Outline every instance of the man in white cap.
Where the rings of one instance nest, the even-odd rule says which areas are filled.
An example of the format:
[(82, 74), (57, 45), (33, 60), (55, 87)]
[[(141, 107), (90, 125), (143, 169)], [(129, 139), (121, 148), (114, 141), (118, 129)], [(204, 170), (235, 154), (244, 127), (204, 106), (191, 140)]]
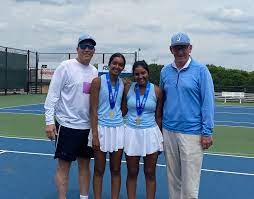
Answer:
[(200, 176), (204, 149), (208, 149), (213, 143), (212, 133), (214, 125), (214, 88), (212, 79), (209, 71), (206, 66), (195, 61), (190, 55), (192, 48), (189, 36), (184, 33), (177, 33), (171, 37), (170, 51), (174, 56), (174, 62), (163, 67), (160, 78), (160, 86), (164, 92), (163, 125), (164, 148), (166, 160), (170, 199), (194, 199), (198, 198)]
[(58, 160), (57, 168), (55, 178), (58, 194), (58, 199), (65, 199), (67, 192), (71, 162), (77, 159), (79, 176), (80, 199), (87, 199), (89, 194), (90, 172), (90, 166), (89, 168), (90, 159), (94, 155), (91, 147), (87, 146), (90, 126), (89, 101), (90, 93), (90, 85), (93, 79), (98, 76), (98, 70), (92, 65), (90, 63), (95, 51), (96, 42), (91, 36), (84, 34), (79, 37), (77, 47), (77, 58), (64, 61), (59, 65), (55, 71), (51, 81), (47, 97), (44, 106), (45, 110), (46, 134), (49, 139), (55, 139), (56, 150), (54, 158)]

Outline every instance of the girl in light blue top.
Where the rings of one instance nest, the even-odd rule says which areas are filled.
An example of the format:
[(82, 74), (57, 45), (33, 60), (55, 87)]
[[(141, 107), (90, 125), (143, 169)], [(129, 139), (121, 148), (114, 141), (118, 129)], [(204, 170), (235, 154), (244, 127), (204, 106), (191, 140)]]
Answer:
[[(155, 112), (157, 104), (157, 97), (155, 92), (155, 88), (154, 84), (150, 83), (149, 84), (149, 90), (147, 99), (145, 105), (145, 107), (142, 113), (142, 117), (137, 115), (136, 104), (136, 95), (135, 88), (138, 84), (135, 82), (133, 82), (130, 87), (127, 96), (127, 105), (128, 109), (127, 118), (127, 125), (133, 128), (138, 128), (143, 129), (157, 126), (157, 124), (155, 118)], [(139, 96), (145, 100), (144, 95)]]
[(90, 102), (92, 137), (92, 144), (90, 138), (89, 143), (94, 148), (94, 158), (95, 162), (94, 169), (93, 183), (94, 199), (101, 199), (103, 176), (105, 170), (106, 158), (107, 151), (110, 155), (111, 184), (111, 198), (119, 198), (119, 194), (121, 185), (121, 176), (120, 172), (122, 155), (124, 142), (124, 128), (121, 107), (124, 85), (122, 80), (119, 76), (125, 66), (126, 61), (123, 55), (119, 53), (114, 53), (109, 60), (109, 73), (106, 74), (93, 80), (91, 86)]
[[(114, 86), (112, 86), (112, 94), (115, 94), (116, 100), (115, 104), (113, 109), (110, 105), (109, 94), (107, 83), (107, 81), (110, 77), (110, 74), (105, 74), (101, 76), (100, 77), (101, 83), (100, 87), (99, 96), (98, 111), (97, 109), (98, 119), (98, 125), (100, 126), (115, 127), (119, 126), (123, 126), (123, 120), (121, 108), (122, 97), (124, 88), (124, 86), (123, 82), (121, 78), (118, 78)], [(114, 150), (108, 150), (111, 152)]]
[(136, 198), (136, 185), (139, 168), (140, 157), (142, 156), (144, 160), (144, 170), (146, 181), (146, 198), (155, 198), (156, 182), (155, 172), (156, 164), (159, 152), (163, 150), (163, 139), (161, 131), (162, 100), (163, 96), (162, 92), (159, 87), (149, 82), (149, 71), (148, 66), (145, 61), (136, 61), (133, 66), (133, 74), (135, 81), (129, 86), (125, 86), (123, 101), (123, 114), (127, 114), (127, 123), (125, 128), (124, 143), (124, 150), (126, 157), (128, 171), (127, 178), (127, 182), (126, 182), (128, 198)]

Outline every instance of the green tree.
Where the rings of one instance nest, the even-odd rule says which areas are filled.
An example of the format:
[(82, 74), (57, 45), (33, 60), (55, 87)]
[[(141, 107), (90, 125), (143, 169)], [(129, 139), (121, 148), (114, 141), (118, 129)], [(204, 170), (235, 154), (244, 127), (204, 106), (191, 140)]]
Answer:
[[(217, 66), (212, 64), (207, 65), (207, 66), (212, 76), (214, 84), (215, 90), (220, 92), (221, 91), (236, 91), (253, 92), (254, 94), (254, 70), (253, 72), (249, 72), (235, 69), (227, 69), (221, 66)], [(150, 75), (150, 81), (155, 84), (159, 85), (160, 76), (160, 72), (163, 66), (164, 65), (151, 64), (149, 65)]]

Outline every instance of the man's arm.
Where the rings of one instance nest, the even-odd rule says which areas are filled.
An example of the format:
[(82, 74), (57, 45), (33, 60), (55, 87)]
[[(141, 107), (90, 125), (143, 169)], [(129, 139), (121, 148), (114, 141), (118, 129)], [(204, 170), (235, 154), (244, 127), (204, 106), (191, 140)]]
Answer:
[(46, 100), (44, 105), (45, 113), (45, 119), (46, 125), (45, 129), (47, 137), (50, 139), (54, 139), (56, 134), (56, 129), (54, 120), (55, 106), (58, 101), (59, 100), (61, 91), (67, 78), (66, 75), (67, 75), (65, 70), (64, 67), (65, 66), (60, 65), (55, 71), (50, 84)]
[(212, 136), (214, 125), (214, 110), (215, 106), (214, 101), (214, 88), (213, 81), (209, 70), (205, 67), (201, 69), (200, 78), (201, 99), (201, 105), (202, 123), (202, 127), (201, 144), (203, 148), (203, 149), (207, 149), (213, 144), (213, 140)]

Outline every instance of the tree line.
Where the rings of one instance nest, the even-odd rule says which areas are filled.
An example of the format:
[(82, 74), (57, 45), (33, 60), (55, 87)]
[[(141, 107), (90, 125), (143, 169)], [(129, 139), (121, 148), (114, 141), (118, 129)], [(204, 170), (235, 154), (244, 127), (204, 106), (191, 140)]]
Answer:
[[(207, 66), (212, 76), (214, 84), (215, 90), (215, 91), (219, 92), (223, 91), (240, 92), (247, 92), (254, 93), (254, 71), (250, 72), (234, 69), (227, 69), (223, 67), (219, 66), (216, 66), (212, 64), (207, 65)], [(155, 84), (159, 85), (160, 74), (161, 68), (162, 70), (163, 65), (151, 64), (149, 65), (150, 77), (150, 81)]]

